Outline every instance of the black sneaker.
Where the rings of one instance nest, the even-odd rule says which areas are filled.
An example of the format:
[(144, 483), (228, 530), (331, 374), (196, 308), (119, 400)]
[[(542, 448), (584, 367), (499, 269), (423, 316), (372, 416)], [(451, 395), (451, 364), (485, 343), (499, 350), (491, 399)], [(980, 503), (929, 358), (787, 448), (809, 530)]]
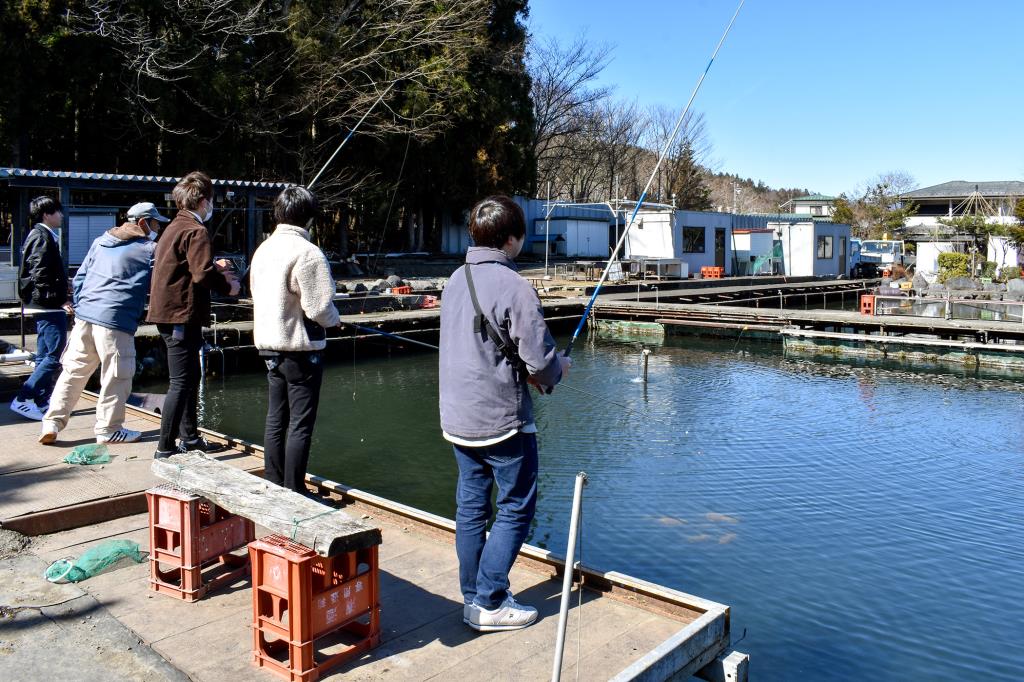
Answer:
[(226, 444), (211, 442), (201, 436), (195, 440), (189, 441), (180, 441), (178, 447), (178, 452), (199, 451), (209, 454), (222, 452), (228, 449)]
[(153, 457), (154, 460), (159, 459), (164, 459), (176, 454), (179, 454), (179, 450), (164, 451), (160, 450), (155, 450)]

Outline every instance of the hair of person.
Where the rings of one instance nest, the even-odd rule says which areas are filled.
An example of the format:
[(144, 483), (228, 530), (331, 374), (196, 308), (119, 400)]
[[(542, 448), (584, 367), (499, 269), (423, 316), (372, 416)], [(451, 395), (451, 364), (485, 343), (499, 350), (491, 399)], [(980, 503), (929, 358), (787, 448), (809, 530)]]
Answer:
[(273, 210), (274, 220), (278, 223), (305, 227), (310, 220), (317, 217), (319, 209), (317, 199), (311, 191), (302, 186), (290, 186), (281, 191), (274, 202)]
[(172, 196), (178, 209), (189, 210), (195, 210), (204, 199), (213, 199), (213, 185), (211, 179), (204, 173), (200, 171), (193, 171), (182, 177), (172, 190)]
[(509, 236), (520, 240), (525, 234), (526, 228), (524, 214), (520, 206), (509, 197), (504, 195), (494, 195), (481, 200), (472, 209), (470, 213), (469, 233), (475, 245), (484, 247), (501, 248), (507, 243)]
[(31, 220), (35, 223), (41, 223), (44, 215), (48, 215), (64, 209), (58, 199), (45, 195), (34, 198), (30, 203), (29, 210)]

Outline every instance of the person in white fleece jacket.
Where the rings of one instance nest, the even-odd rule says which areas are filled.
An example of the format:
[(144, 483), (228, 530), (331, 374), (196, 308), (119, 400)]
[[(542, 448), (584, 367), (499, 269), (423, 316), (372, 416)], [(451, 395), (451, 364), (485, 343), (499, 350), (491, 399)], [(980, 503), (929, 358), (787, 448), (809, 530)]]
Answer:
[(304, 482), (318, 406), (322, 377), (322, 352), (326, 345), (326, 328), (338, 326), (340, 321), (333, 299), (337, 289), (327, 259), (319, 248), (310, 242), (308, 228), (318, 216), (317, 200), (309, 190), (299, 185), (284, 189), (274, 202), (275, 232), (256, 249), (250, 271), (250, 284), (254, 306), (254, 341), (268, 368), (269, 395), (264, 444), (265, 479), (300, 493), (306, 493)]

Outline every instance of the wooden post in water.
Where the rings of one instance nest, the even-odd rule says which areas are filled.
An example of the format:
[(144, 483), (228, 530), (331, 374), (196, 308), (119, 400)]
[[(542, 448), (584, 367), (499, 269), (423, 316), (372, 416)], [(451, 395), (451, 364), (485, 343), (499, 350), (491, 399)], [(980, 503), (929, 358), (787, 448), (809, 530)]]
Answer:
[(645, 348), (642, 350), (643, 366), (643, 371), (642, 375), (644, 384), (648, 382), (648, 367), (649, 357), (651, 353), (650, 349)]

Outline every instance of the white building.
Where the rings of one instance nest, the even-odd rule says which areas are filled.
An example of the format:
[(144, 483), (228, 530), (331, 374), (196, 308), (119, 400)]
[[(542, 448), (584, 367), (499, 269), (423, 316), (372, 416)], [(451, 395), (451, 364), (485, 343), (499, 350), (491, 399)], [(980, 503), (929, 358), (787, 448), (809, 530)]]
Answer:
[[(722, 267), (727, 276), (777, 273), (793, 276), (833, 277), (849, 271), (850, 225), (832, 223), (828, 218), (816, 218), (809, 212), (786, 214), (741, 214), (679, 210), (661, 204), (644, 204), (624, 243), (620, 258), (647, 262), (649, 268), (661, 264), (679, 277), (698, 275), (704, 266)], [(515, 197), (516, 202), (523, 208), (527, 226), (527, 250), (541, 257), (548, 250), (548, 255), (566, 258), (603, 260), (609, 258), (635, 207), (631, 202), (578, 204), (548, 203), (543, 200)], [(447, 253), (460, 254), (470, 245), (465, 225), (444, 225), (441, 248)], [(751, 267), (760, 257), (758, 272), (752, 272)]]
[(834, 277), (848, 274), (851, 233), (851, 226), (823, 220), (807, 220), (805, 221), (769, 221), (767, 226), (773, 229), (777, 241), (781, 243), (782, 261), (782, 274), (789, 276), (801, 276)]
[(818, 194), (814, 194), (796, 198), (791, 201), (793, 214), (808, 215), (814, 217), (831, 217), (834, 211), (834, 202), (836, 197)]

